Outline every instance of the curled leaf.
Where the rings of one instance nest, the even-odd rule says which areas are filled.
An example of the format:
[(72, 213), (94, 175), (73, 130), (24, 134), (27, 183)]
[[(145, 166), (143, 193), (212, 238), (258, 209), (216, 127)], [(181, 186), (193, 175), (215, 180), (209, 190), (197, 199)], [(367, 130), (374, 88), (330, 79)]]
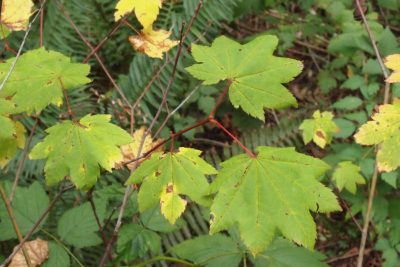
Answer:
[[(49, 252), (48, 245), (48, 241), (40, 240), (42, 239), (38, 238), (36, 240), (25, 242), (24, 246), (28, 254), (30, 260), (31, 266), (39, 266), (48, 258)], [(20, 249), (15, 255), (12, 259), (11, 263), (10, 263), (9, 267), (25, 267), (29, 266), (26, 261), (22, 250)], [(15, 246), (14, 251), (16, 248)]]
[(163, 30), (149, 30), (143, 32), (137, 36), (130, 36), (129, 41), (132, 45), (134, 49), (140, 52), (144, 53), (153, 58), (163, 58), (163, 53), (168, 51), (180, 42), (169, 39), (171, 32)]

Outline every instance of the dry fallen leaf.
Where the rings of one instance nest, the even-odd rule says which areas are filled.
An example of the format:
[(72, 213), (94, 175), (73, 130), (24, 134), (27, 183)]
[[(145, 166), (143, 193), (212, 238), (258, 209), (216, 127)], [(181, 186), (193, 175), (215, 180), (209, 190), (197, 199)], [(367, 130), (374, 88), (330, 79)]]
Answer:
[(13, 31), (17, 31), (26, 30), (28, 25), (29, 19), (32, 13), (33, 5), (32, 0), (3, 0), (1, 8), (1, 21), (0, 19), (1, 24), (5, 25), (9, 30)]
[[(127, 145), (121, 146), (121, 150), (123, 155), (123, 162), (117, 164), (116, 168), (122, 168), (126, 163), (131, 161), (135, 159), (136, 157), (137, 152), (138, 152), (141, 140), (146, 131), (146, 127), (141, 127), (140, 129), (136, 130), (133, 134), (133, 142)], [(142, 154), (150, 150), (159, 144), (162, 140), (162, 139), (153, 140), (153, 138), (149, 134), (145, 139), (142, 150)], [(130, 170), (134, 167), (134, 163), (130, 163), (127, 165)], [(162, 146), (158, 148), (153, 152), (158, 152), (163, 150)], [(141, 162), (142, 160), (138, 161)]]
[[(37, 240), (30, 241), (25, 243), (24, 246), (29, 256), (30, 261), (32, 266), (38, 266), (42, 264), (48, 257), (49, 253), (48, 245), (48, 241), (41, 240), (40, 238), (35, 239)], [(15, 254), (15, 255), (12, 259), (11, 263), (10, 263), (9, 267), (27, 267), (28, 265), (26, 262), (25, 258), (21, 249)], [(14, 251), (16, 248), (15, 246)]]
[(385, 63), (386, 67), (393, 70), (394, 72), (390, 75), (386, 81), (389, 83), (400, 83), (400, 54), (394, 54), (387, 57), (386, 56)]
[(163, 58), (163, 53), (168, 51), (179, 43), (178, 41), (174, 41), (169, 39), (171, 32), (163, 30), (149, 30), (143, 32), (138, 36), (129, 36), (129, 40), (135, 50), (142, 52), (153, 58)]

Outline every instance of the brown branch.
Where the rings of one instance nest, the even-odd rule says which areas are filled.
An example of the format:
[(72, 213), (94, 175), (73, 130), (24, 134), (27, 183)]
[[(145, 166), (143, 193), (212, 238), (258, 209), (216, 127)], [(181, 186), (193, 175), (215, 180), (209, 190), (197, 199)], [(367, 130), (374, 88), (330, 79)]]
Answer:
[(104, 45), (115, 32), (117, 32), (122, 25), (126, 18), (122, 18), (112, 29), (98, 44), (86, 57), (83, 61), (82, 63), (86, 64), (92, 57), (94, 54), (98, 52), (100, 48)]
[[(368, 206), (363, 227), (358, 256), (357, 263), (357, 267), (362, 267), (365, 251), (366, 242), (368, 235), (369, 226), (371, 217), (373, 202), (375, 195), (376, 187), (378, 176), (378, 166), (376, 162), (375, 166), (374, 173), (371, 180), (371, 187), (369, 192), (368, 201)], [(389, 76), (388, 70), (386, 68), (377, 46), (375, 38), (369, 26), (368, 22), (366, 18), (361, 4), (359, 0), (356, 0), (356, 5), (359, 12), (362, 18), (365, 27), (377, 58), (382, 72), (386, 80)], [(390, 99), (390, 85), (387, 81), (385, 84), (384, 97), (384, 104), (389, 103)], [(380, 149), (378, 145), (376, 152)]]
[[(130, 108), (132, 108), (132, 107), (129, 101), (108, 70), (99, 55), (95, 52), (94, 51), (94, 56), (95, 56), (100, 66), (118, 93), (124, 101), (126, 105)], [(60, 10), (63, 14), (69, 23), (85, 44), (87, 47), (93, 51), (95, 49), (86, 38), (80, 31), (68, 13), (65, 9), (65, 7), (57, 0), (56, 0), (56, 4), (57, 3)]]
[[(3, 200), (7, 211), (11, 222), (17, 237), (20, 243), (22, 242), (23, 238), (22, 234), (19, 227), (13, 210), (10, 202), (2, 185), (0, 183), (0, 193), (1, 197)], [(29, 267), (33, 267), (28, 252), (25, 247), (26, 246), (22, 246), (22, 251), (26, 262)]]
[(14, 181), (11, 192), (9, 198), (10, 203), (12, 202), (13, 198), (14, 195), (19, 182), (20, 177), (22, 173), (23, 168), (27, 157), (28, 156), (28, 152), (33, 138), (33, 136), (37, 128), (39, 121), (40, 120), (36, 119), (24, 148), (22, 157), (21, 158), (18, 163), (18, 165)]
[(55, 205), (57, 201), (61, 198), (62, 194), (75, 187), (71, 185), (61, 189), (59, 193), (57, 194), (49, 205), (42, 213), (38, 219), (31, 228), (26, 235), (18, 245), (8, 257), (2, 264), (0, 267), (4, 267), (7, 266), (15, 255), (21, 249), (24, 244), (33, 234), (40, 225), (47, 215), (52, 209)]

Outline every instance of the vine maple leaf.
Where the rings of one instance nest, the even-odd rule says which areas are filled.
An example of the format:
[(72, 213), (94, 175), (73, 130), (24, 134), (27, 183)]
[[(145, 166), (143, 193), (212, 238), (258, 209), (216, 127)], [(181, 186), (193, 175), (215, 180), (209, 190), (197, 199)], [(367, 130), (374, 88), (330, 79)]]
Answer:
[(64, 179), (64, 177), (69, 176), (72, 182), (80, 189), (87, 190), (91, 188), (96, 182), (100, 174), (100, 166), (110, 172), (116, 163), (122, 161), (123, 157), (120, 150), (120, 146), (130, 143), (132, 139), (130, 135), (122, 129), (110, 123), (111, 115), (87, 115), (78, 122), (65, 121), (46, 130), (48, 134), (43, 141), (37, 144), (32, 150), (30, 154), (30, 159), (47, 159), (45, 166), (46, 181), (50, 186)]
[(31, 15), (34, 4), (33, 4), (32, 0), (2, 0), (1, 13), (0, 23), (7, 27), (10, 31), (17, 31), (26, 30), (28, 25), (29, 19)]
[(357, 184), (365, 184), (365, 180), (364, 178), (360, 173), (360, 167), (356, 165), (349, 161), (343, 161), (345, 162), (340, 162), (334, 172), (332, 178), (339, 190), (340, 191), (344, 190), (343, 189), (343, 188), (347, 189), (350, 193), (355, 194), (357, 189)]
[(398, 101), (392, 104), (388, 104), (379, 106), (379, 112), (372, 116), (372, 120), (361, 126), (359, 130), (354, 137), (357, 143), (364, 145), (379, 145), (377, 156), (377, 165), (379, 171), (390, 172), (396, 169), (400, 166), (400, 102)]
[(145, 30), (151, 28), (159, 13), (159, 11), (162, 5), (162, 0), (120, 0), (116, 6), (116, 11), (114, 15), (116, 21), (120, 19), (125, 15), (130, 12), (135, 11), (135, 14), (138, 20), (142, 25)]
[(129, 41), (132, 45), (135, 50), (142, 52), (153, 58), (163, 58), (163, 53), (168, 51), (179, 43), (179, 41), (174, 41), (169, 39), (171, 32), (163, 30), (149, 30), (147, 31), (143, 31), (140, 35), (136, 36), (130, 36)]
[(273, 56), (273, 53), (278, 43), (277, 37), (270, 35), (264, 35), (256, 38), (246, 44), (242, 45), (224, 36), (219, 37), (212, 43), (211, 47), (196, 45), (192, 45), (192, 54), (195, 60), (200, 63), (187, 68), (187, 71), (197, 78), (204, 81), (203, 84), (215, 84), (222, 80), (233, 80), (229, 92), (229, 99), (236, 108), (240, 107), (246, 112), (252, 116), (264, 120), (264, 108), (281, 108), (289, 106), (297, 106), (297, 102), (292, 95), (282, 84), (290, 81), (301, 72), (303, 66), (300, 61), (287, 58)]
[(320, 148), (325, 148), (326, 144), (331, 143), (333, 135), (338, 132), (339, 128), (332, 119), (333, 119), (333, 114), (330, 112), (321, 112), (318, 110), (313, 113), (313, 119), (308, 119), (304, 120), (302, 124), (300, 125), (299, 129), (303, 131), (303, 139), (305, 144), (309, 143), (312, 139)]
[(173, 225), (184, 211), (187, 203), (180, 195), (186, 195), (192, 200), (200, 204), (207, 205), (208, 201), (205, 197), (208, 193), (209, 185), (205, 176), (208, 174), (216, 174), (217, 172), (212, 166), (200, 158), (201, 151), (189, 148), (179, 148), (179, 152), (175, 153), (170, 152), (165, 154), (161, 153), (154, 153), (150, 159), (143, 162), (135, 172), (128, 179), (127, 184), (137, 184), (142, 183), (138, 196), (139, 210), (142, 212), (155, 206), (160, 202), (162, 215)]
[(15, 154), (17, 148), (23, 148), (25, 144), (25, 128), (20, 122), (16, 122), (9, 118), (9, 114), (13, 113), (15, 107), (13, 103), (4, 99), (0, 99), (0, 123), (1, 127), (0, 134), (0, 168), (3, 168), (10, 160)]
[(325, 212), (341, 210), (336, 198), (332, 191), (319, 182), (317, 178), (324, 174), (329, 168), (327, 164), (320, 160), (298, 153), (292, 148), (257, 147), (258, 154), (254, 159), (246, 154), (236, 156), (222, 163), (222, 169), (217, 176), (216, 180), (211, 184), (211, 192), (217, 194), (211, 207), (212, 216), (210, 232), (214, 233), (228, 229), (235, 224), (238, 224), (241, 237), (245, 244), (254, 255), (264, 251), (273, 238), (276, 230), (280, 231), (286, 238), (311, 249), (315, 245), (316, 233), (316, 226), (309, 211), (316, 211)]
[(394, 72), (390, 75), (386, 81), (390, 83), (400, 83), (400, 54), (394, 54), (385, 58), (385, 64), (388, 68), (393, 70)]
[[(47, 51), (43, 48), (31, 50), (22, 55), (18, 60), (6, 84), (0, 92), (0, 97), (7, 98), (11, 98), (12, 102), (16, 104), (15, 113), (24, 112), (30, 113), (33, 112), (39, 112), (50, 104), (61, 105), (63, 98), (63, 89), (72, 89), (78, 86), (86, 84), (91, 81), (87, 76), (90, 70), (89, 64), (72, 63), (69, 58), (60, 53), (52, 51)], [(0, 80), (4, 80), (15, 58), (11, 58), (4, 63), (0, 65)]]

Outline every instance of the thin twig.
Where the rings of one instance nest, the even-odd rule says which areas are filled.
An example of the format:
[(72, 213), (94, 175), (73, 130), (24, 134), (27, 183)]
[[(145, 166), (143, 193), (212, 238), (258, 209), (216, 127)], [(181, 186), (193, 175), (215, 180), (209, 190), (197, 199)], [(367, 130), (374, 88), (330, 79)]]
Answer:
[(36, 119), (29, 136), (26, 142), (24, 149), (22, 153), (22, 156), (18, 163), (18, 165), (14, 181), (11, 192), (9, 198), (10, 203), (12, 202), (16, 189), (18, 185), (21, 174), (26, 160), (33, 137), (38, 125), (39, 121), (40, 120)]
[(4, 262), (0, 266), (0, 267), (4, 267), (7, 266), (15, 255), (21, 249), (24, 244), (32, 235), (40, 225), (47, 215), (52, 209), (55, 205), (58, 200), (60, 199), (63, 194), (69, 190), (73, 189), (75, 187), (72, 185), (62, 188), (45, 210), (42, 213), (38, 219), (31, 228), (19, 244), (17, 245), (13, 251)]
[[(0, 183), (0, 193), (1, 197), (3, 200), (7, 211), (11, 222), (19, 242), (22, 242), (23, 238), (22, 234), (19, 227), (13, 210), (10, 202), (2, 185)], [(33, 266), (30, 259), (28, 252), (25, 247), (26, 246), (22, 246), (22, 249), (23, 255), (28, 266), (31, 267)]]
[[(130, 108), (132, 108), (132, 107), (129, 101), (110, 73), (103, 62), (99, 55), (95, 52), (94, 55), (96, 58), (100, 66), (118, 93), (124, 101), (126, 105)], [(86, 46), (93, 51), (95, 49), (86, 38), (80, 31), (68, 13), (65, 9), (65, 7), (57, 0), (56, 0), (56, 4), (57, 3), (60, 10), (63, 14), (72, 27), (79, 36)]]
[[(200, 0), (195, 12), (193, 16), (190, 21), (185, 33), (181, 35), (178, 51), (175, 60), (173, 70), (171, 75), (167, 86), (163, 94), (163, 98), (159, 108), (156, 113), (149, 127), (143, 136), (142, 136), (134, 166), (131, 172), (135, 170), (138, 163), (138, 158), (140, 158), (146, 137), (149, 135), (157, 120), (165, 104), (166, 104), (169, 91), (172, 87), (177, 69), (177, 65), (180, 57), (182, 53), (183, 44), (185, 40), (189, 33), (194, 21), (198, 15), (201, 8), (203, 4), (203, 0)], [(112, 248), (114, 242), (118, 234), (119, 230), (122, 225), (122, 220), (125, 210), (127, 204), (132, 190), (132, 186), (127, 186), (120, 209), (117, 221), (112, 235), (107, 245), (99, 266), (102, 267), (107, 263), (107, 256), (110, 252)]]
[[(376, 187), (378, 176), (378, 166), (376, 162), (375, 166), (374, 173), (371, 180), (371, 187), (369, 192), (368, 201), (368, 206), (363, 227), (358, 256), (357, 263), (357, 267), (362, 267), (365, 251), (366, 242), (368, 235), (369, 226), (371, 217), (373, 202), (375, 195)], [(385, 66), (376, 43), (373, 33), (370, 28), (367, 20), (363, 11), (362, 5), (359, 0), (356, 0), (356, 5), (359, 12), (362, 18), (365, 27), (377, 58), (382, 72), (386, 80), (389, 76), (388, 71)], [(385, 84), (384, 97), (384, 104), (389, 103), (390, 97), (390, 85), (387, 81)], [(376, 151), (379, 151), (379, 145)]]

